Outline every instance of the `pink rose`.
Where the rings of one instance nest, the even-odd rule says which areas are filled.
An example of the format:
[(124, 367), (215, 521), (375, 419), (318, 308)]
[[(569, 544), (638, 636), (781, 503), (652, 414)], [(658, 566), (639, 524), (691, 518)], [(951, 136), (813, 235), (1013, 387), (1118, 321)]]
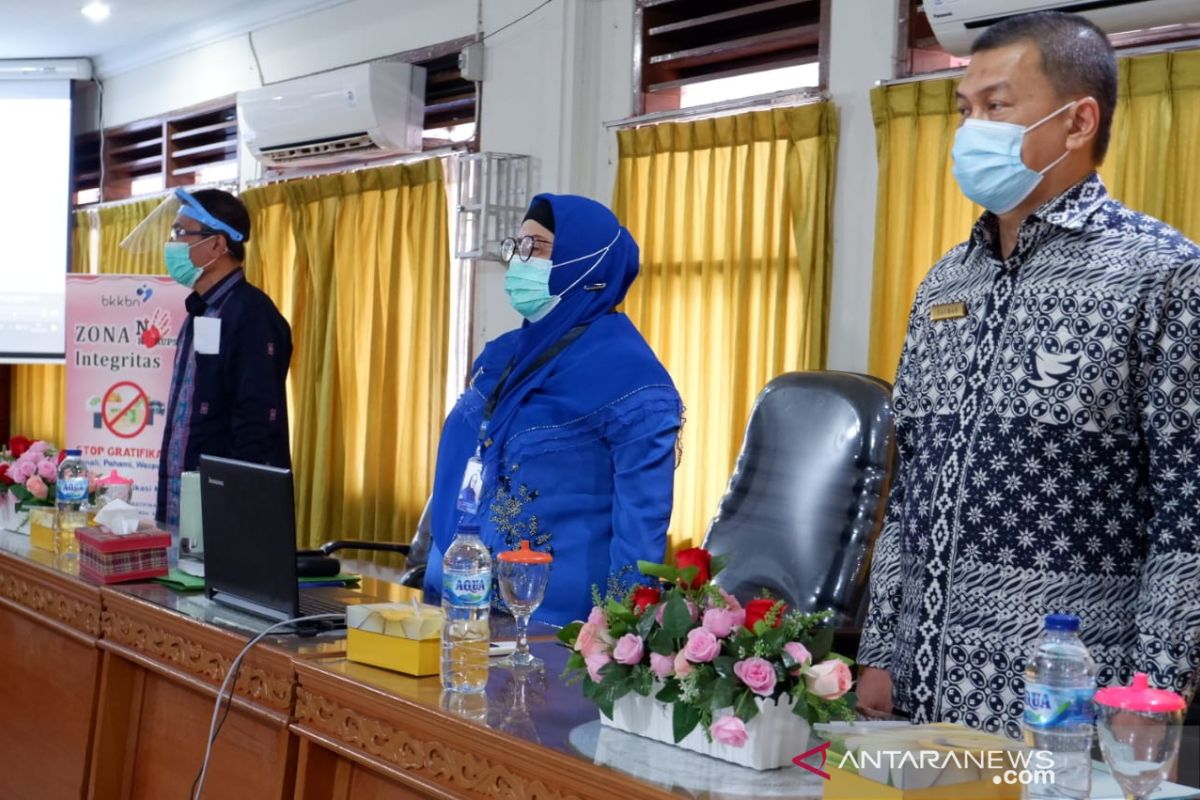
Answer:
[(684, 651), (679, 651), (674, 658), (674, 670), (676, 677), (681, 679), (690, 674), (693, 670), (692, 666), (685, 655)]
[(24, 487), (35, 497), (40, 500), (45, 500), (48, 495), (48, 488), (43, 480), (35, 474), (27, 480)]
[(24, 483), (36, 474), (37, 467), (32, 461), (19, 461), (15, 466), (11, 468), (11, 476), (15, 482)]
[(607, 630), (607, 620), (603, 610), (598, 607), (593, 607), (590, 612), (587, 621), (587, 623), (601, 629)]
[(574, 648), (583, 655), (585, 659), (592, 655), (606, 651), (612, 642), (605, 629), (597, 628), (593, 623), (589, 622), (581, 626)]
[(823, 700), (835, 700), (843, 696), (851, 687), (853, 680), (849, 667), (843, 661), (836, 659), (831, 659), (811, 666), (804, 673), (807, 689)]
[(713, 739), (719, 743), (738, 748), (743, 747), (749, 737), (744, 723), (738, 716), (730, 714), (714, 721), (710, 728)]
[(811, 662), (812, 658), (811, 654), (804, 645), (798, 642), (788, 642), (783, 647), (784, 651), (788, 654), (796, 661), (799, 666), (790, 672), (791, 676), (799, 677), (802, 673), (804, 667)]
[(644, 652), (644, 645), (642, 640), (637, 634), (627, 633), (618, 640), (613, 650), (613, 657), (618, 663), (631, 666), (640, 663)]
[(650, 663), (651, 671), (660, 679), (665, 679), (674, 673), (674, 669), (675, 657), (652, 652), (650, 653)]
[(702, 663), (711, 662), (720, 652), (720, 644), (715, 636), (709, 631), (704, 628), (696, 628), (689, 631), (687, 637), (687, 642), (682, 651), (688, 660), (695, 663)]
[[(692, 621), (695, 622), (699, 619), (699, 611), (697, 606), (691, 600), (686, 601), (687, 608)], [(658, 607), (655, 613), (656, 622), (662, 626), (663, 616), (667, 603), (663, 602)]]
[[(703, 614), (703, 628), (718, 638), (727, 637), (735, 628), (740, 627), (742, 623), (739, 619), (739, 612), (721, 608), (710, 608)], [(744, 610), (740, 615), (744, 621)]]
[(44, 482), (55, 482), (57, 475), (55, 466), (50, 460), (44, 460), (37, 465), (37, 474)]
[(585, 663), (589, 676), (593, 681), (598, 683), (602, 681), (602, 677), (599, 670), (613, 660), (607, 653), (599, 652), (585, 657)]
[(728, 608), (733, 611), (742, 610), (742, 607), (737, 598), (720, 588), (720, 593)]
[(44, 454), (48, 448), (48, 443), (44, 441), (37, 441), (30, 445), (29, 450), (31, 452), (39, 454)]
[(769, 661), (759, 657), (752, 657), (734, 664), (734, 672), (739, 679), (756, 694), (763, 696), (769, 696), (774, 690), (777, 679), (775, 669)]

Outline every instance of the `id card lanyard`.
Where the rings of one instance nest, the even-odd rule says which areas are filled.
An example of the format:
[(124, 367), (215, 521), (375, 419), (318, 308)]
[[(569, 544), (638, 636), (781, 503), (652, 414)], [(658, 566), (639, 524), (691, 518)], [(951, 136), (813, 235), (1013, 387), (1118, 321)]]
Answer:
[[(510, 360), (485, 404), (475, 454), (467, 461), (456, 506), (461, 513), (474, 515), (478, 513), (486, 475), (483, 462), (483, 451), (493, 444), (487, 433), (489, 425), (513, 371), (514, 361)], [(547, 350), (517, 378), (514, 385), (518, 385), (560, 353), (586, 330), (587, 324), (574, 327)]]

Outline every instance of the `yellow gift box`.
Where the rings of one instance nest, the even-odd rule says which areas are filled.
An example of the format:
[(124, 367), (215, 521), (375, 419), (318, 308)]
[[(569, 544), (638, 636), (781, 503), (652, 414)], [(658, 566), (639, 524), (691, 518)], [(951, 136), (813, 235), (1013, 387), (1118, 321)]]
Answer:
[(347, 659), (415, 676), (436, 675), (440, 669), (440, 638), (443, 616), (440, 608), (410, 604), (385, 603), (347, 606)]
[(29, 507), (30, 542), (32, 546), (44, 550), (55, 551), (55, 525), (56, 511), (55, 507), (37, 506)]

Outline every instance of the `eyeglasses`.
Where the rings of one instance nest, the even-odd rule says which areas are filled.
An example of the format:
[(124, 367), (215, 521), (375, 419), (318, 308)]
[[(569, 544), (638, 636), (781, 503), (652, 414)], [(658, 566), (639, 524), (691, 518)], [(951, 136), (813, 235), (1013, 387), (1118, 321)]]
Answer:
[(543, 245), (547, 248), (552, 247), (553, 242), (544, 238), (530, 235), (514, 238), (510, 237), (503, 240), (500, 244), (500, 251), (502, 260), (507, 263), (511, 261), (514, 256), (519, 256), (522, 261), (528, 261), (532, 256), (537, 245)]
[(188, 230), (178, 223), (171, 226), (170, 237), (171, 241), (178, 241), (186, 237), (193, 236), (211, 236), (220, 234), (221, 232), (209, 227), (202, 227), (195, 230)]

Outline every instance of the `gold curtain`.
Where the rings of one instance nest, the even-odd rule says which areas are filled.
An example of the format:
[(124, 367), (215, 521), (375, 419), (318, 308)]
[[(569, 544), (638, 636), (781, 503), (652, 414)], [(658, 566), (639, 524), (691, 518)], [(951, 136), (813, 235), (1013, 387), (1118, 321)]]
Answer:
[[(980, 210), (961, 194), (950, 171), (950, 152), (958, 120), (954, 96), (957, 81), (950, 78), (876, 88), (872, 93), (879, 166), (870, 360), (870, 372), (889, 380), (893, 379), (915, 290), (930, 267), (952, 246), (964, 240)], [(1200, 239), (1200, 196), (1194, 181), (1200, 173), (1200, 156), (1195, 145), (1200, 132), (1200, 50), (1143, 56), (1120, 60), (1119, 94), (1111, 144), (1100, 174), (1114, 197), (1131, 207), (1169, 223), (1194, 240)]]
[(449, 253), (447, 207), (441, 162), (433, 161), (299, 180), (248, 190), (243, 196), (252, 216), (252, 234), (246, 265), (248, 278), (271, 295), (293, 326), (294, 353), (290, 378), (291, 418), (299, 543), (310, 546), (335, 537), (408, 542), (432, 486), (432, 471), (444, 411), (449, 311)]
[[(65, 439), (65, 367), (60, 364), (24, 364), (12, 366), (10, 397), (11, 419), (11, 433), (50, 441), (60, 446), (66, 445)], [(72, 251), (70, 272), (85, 273), (91, 271), (90, 239), (93, 228), (93, 217), (90, 211), (75, 211), (72, 217)]]
[(831, 260), (830, 218), (837, 138), (836, 111), (829, 102), (812, 105), (623, 130), (618, 133), (620, 156), (613, 209), (641, 246), (641, 274), (631, 289), (624, 307), (672, 375), (687, 407), (670, 538), (672, 550), (700, 542), (727, 484), (754, 399), (767, 382), (783, 372), (824, 367)]

